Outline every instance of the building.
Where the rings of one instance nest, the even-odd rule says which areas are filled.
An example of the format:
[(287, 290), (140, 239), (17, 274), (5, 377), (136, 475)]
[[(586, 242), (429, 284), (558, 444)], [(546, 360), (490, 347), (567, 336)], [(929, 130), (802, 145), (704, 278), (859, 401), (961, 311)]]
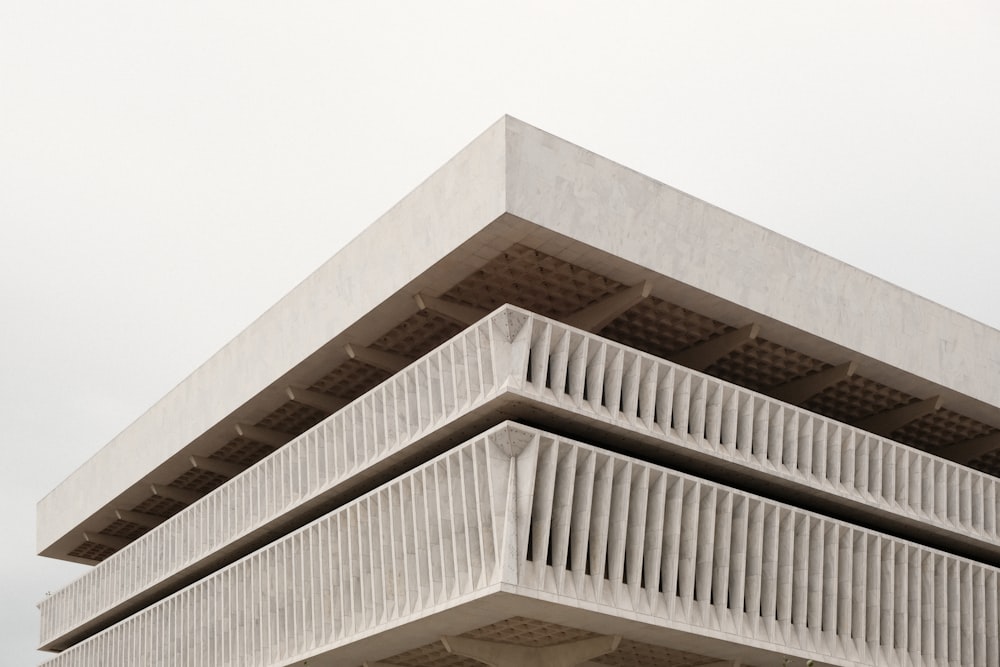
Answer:
[(41, 648), (58, 652), (46, 665), (308, 665), (429, 667), (440, 665), (801, 665), (1000, 666), (1000, 332), (522, 123), (504, 117), (250, 326), (38, 504), (38, 548), (41, 555), (95, 564), (92, 571), (41, 602)]

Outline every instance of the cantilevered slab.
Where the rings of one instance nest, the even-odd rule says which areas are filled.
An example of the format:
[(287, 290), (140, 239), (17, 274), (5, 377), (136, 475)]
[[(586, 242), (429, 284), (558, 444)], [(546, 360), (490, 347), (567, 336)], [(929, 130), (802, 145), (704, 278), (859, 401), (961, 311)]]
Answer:
[[(159, 666), (237, 664), (352, 666), (368, 661), (397, 662), (398, 654), (442, 639), (449, 650), (503, 667), (575, 664), (619, 649), (621, 638), (698, 654), (697, 665), (724, 659), (771, 666), (813, 660), (822, 665), (903, 667), (918, 664), (926, 646), (915, 631), (890, 644), (883, 641), (892, 627), (923, 628), (964, 665), (995, 665), (1000, 651), (995, 603), (1000, 597), (1000, 569), (938, 551), (527, 426), (505, 422), (245, 556), (58, 654), (46, 667), (108, 664)], [(451, 638), (515, 615), (583, 630), (601, 638), (580, 637), (537, 653)], [(775, 576), (773, 554), (795, 554), (796, 579), (817, 584), (796, 586)], [(856, 567), (870, 578), (896, 574), (896, 587), (850, 585), (861, 578), (844, 576)], [(935, 604), (908, 604), (930, 586)], [(837, 578), (830, 577), (830, 553), (843, 564)], [(712, 560), (696, 560), (691, 532), (697, 533), (697, 551), (712, 554)], [(845, 609), (852, 609), (852, 623), (835, 623)], [(322, 576), (302, 576), (319, 568)]]
[[(199, 440), (229, 438), (242, 410), (253, 410), (254, 398), (280, 381), (279, 393), (289, 384), (308, 384), (317, 370), (308, 367), (312, 358), (353, 326), (351, 340), (370, 340), (416, 309), (411, 296), (402, 293), (411, 283), (426, 274), (426, 287), (440, 291), (428, 270), (466, 241), (469, 255), (489, 243), (510, 245), (510, 223), (492, 225), (505, 211), (505, 159), (509, 124), (521, 125), (502, 118), (276, 304), (85, 463), (40, 502), (37, 511), (37, 544), (40, 554), (63, 558), (78, 542), (79, 527), (104, 528), (116, 507), (142, 502), (148, 489), (148, 479), (172, 459), (189, 454), (210, 454), (210, 448), (199, 447)], [(405, 250), (387, 254), (386, 248), (398, 248), (401, 237), (407, 239)], [(358, 325), (370, 310), (384, 309)], [(446, 275), (455, 271), (455, 265), (441, 267)], [(470, 269), (461, 264), (457, 270), (463, 275)]]
[[(506, 416), (549, 425), (658, 461), (696, 469), (704, 476), (738, 478), (740, 486), (882, 529), (913, 540), (1000, 565), (1000, 541), (996, 521), (996, 486), (992, 478), (906, 447), (679, 366), (511, 306), (506, 305), (289, 443), (279, 456), (265, 457), (238, 477), (135, 541), (127, 554), (113, 555), (69, 586), (54, 592), (39, 603), (44, 650), (63, 650), (128, 612), (162, 597), (163, 588), (204, 577), (227, 562), (225, 554), (242, 554), (261, 535), (282, 535), (321, 507), (336, 507), (379, 480), (389, 481), (468, 432), (475, 432)], [(457, 388), (452, 401), (434, 401), (432, 388), (419, 389), (420, 379), (432, 376), (438, 385)], [(371, 415), (403, 415), (415, 404), (425, 407), (391, 426)], [(125, 567), (133, 568), (131, 577), (107, 587)], [(187, 549), (163, 552), (161, 544), (187, 544)], [(282, 481), (298, 479), (291, 497)], [(923, 494), (921, 490), (949, 488), (949, 493)], [(392, 387), (414, 387), (413, 392), (386, 391)]]
[(369, 345), (418, 310), (415, 294), (440, 295), (516, 242), (629, 286), (650, 280), (652, 294), (732, 326), (753, 321), (766, 331), (769, 340), (831, 363), (857, 358), (859, 374), (915, 396), (940, 396), (951, 410), (1000, 427), (1000, 332), (988, 327), (631, 170), (511, 118), (503, 118), (484, 133), (222, 349), (39, 502), (37, 544), (41, 554), (67, 558), (83, 531), (98, 532), (114, 520), (114, 509), (134, 507), (148, 497), (150, 481), (168, 481), (184, 471), (188, 456), (209, 456), (232, 437), (234, 423), (254, 424), (286, 399), (287, 386), (306, 386), (330, 370), (331, 360), (346, 360), (345, 344)]

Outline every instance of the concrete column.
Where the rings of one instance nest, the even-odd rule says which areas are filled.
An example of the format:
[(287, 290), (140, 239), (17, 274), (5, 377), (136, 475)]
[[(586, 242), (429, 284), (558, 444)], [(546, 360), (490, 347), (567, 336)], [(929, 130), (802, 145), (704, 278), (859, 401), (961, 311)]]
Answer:
[(615, 651), (621, 640), (621, 636), (599, 636), (582, 640), (544, 647), (530, 647), (458, 637), (442, 637), (442, 643), (449, 652), (476, 660), (492, 667), (574, 667), (591, 659)]

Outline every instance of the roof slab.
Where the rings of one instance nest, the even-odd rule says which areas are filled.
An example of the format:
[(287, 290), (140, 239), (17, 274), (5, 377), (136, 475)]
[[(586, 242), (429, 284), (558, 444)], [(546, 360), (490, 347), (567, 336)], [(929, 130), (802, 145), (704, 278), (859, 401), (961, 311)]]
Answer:
[[(292, 439), (331, 412), (300, 413), (282, 422), (275, 417), (288, 403), (289, 387), (314, 388), (337, 369), (348, 401), (389, 375), (359, 377), (378, 367), (354, 349), (387, 348), (386, 338), (396, 332), (395, 349), (415, 357), (454, 334), (455, 326), (421, 320), (415, 295), (443, 296), (460, 303), (476, 288), (483, 307), (495, 305), (491, 284), (476, 284), (477, 273), (519, 251), (570, 268), (569, 281), (546, 287), (545, 274), (530, 283), (513, 279), (505, 293), (552, 301), (543, 313), (557, 315), (646, 280), (650, 297), (719, 325), (713, 336), (753, 324), (768, 345), (798, 354), (807, 361), (785, 379), (796, 379), (849, 363), (868, 384), (866, 404), (852, 414), (849, 397), (831, 396), (831, 410), (864, 419), (925, 399), (953, 417), (936, 431), (962, 431), (927, 445), (965, 443), (1000, 429), (1000, 332), (517, 120), (506, 116), (488, 129), (93, 456), (38, 504), (37, 548), (42, 555), (93, 563), (134, 538), (126, 513), (151, 502), (151, 485), (174, 486), (179, 492), (203, 493), (227, 478), (192, 466), (191, 456), (212, 457), (228, 446), (254, 460), (274, 449), (260, 433), (240, 427), (271, 424)], [(752, 378), (755, 359), (735, 359), (729, 371)], [(592, 282), (577, 281), (578, 293), (566, 297), (566, 285), (576, 285), (574, 271), (585, 271)], [(977, 465), (984, 470), (996, 465), (989, 448)], [(79, 551), (84, 532), (96, 551)], [(620, 320), (607, 327), (636, 328)]]

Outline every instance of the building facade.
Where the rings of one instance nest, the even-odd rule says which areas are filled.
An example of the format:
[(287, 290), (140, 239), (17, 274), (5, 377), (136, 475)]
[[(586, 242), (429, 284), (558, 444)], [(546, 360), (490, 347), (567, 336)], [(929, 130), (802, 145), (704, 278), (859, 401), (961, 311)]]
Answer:
[(511, 118), (502, 118), (53, 490), (38, 506), (38, 553), (94, 565), (84, 576), (41, 602), (41, 649), (56, 652), (46, 666), (363, 665), (389, 667), (556, 665), (712, 666), (841, 665), (996, 667), (1000, 657), (1000, 332)]

